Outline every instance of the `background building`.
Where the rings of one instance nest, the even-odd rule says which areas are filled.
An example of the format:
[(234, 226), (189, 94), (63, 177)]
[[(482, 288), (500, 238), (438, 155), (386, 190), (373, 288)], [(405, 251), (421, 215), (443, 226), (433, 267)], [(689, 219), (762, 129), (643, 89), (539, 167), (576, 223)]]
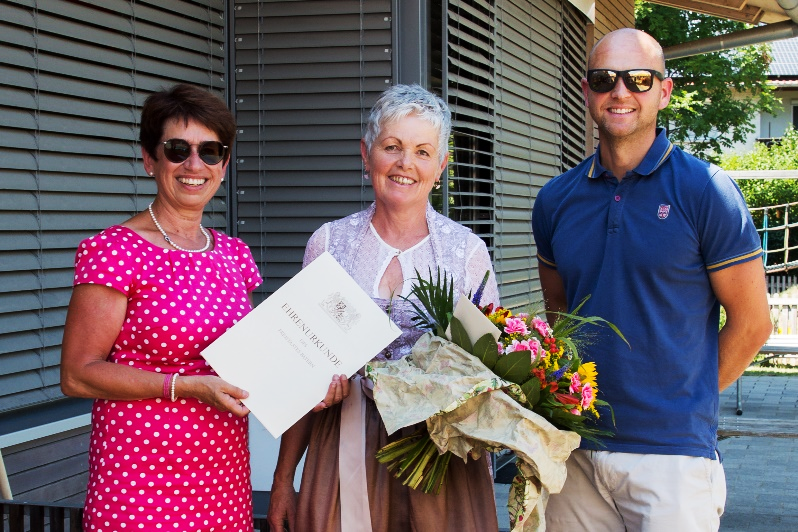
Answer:
[[(153, 180), (143, 172), (137, 128), (140, 107), (148, 94), (177, 82), (190, 82), (221, 93), (237, 117), (238, 133), (225, 187), (207, 208), (204, 223), (246, 240), (267, 282), (257, 294), (259, 302), (299, 270), (306, 239), (322, 223), (365, 208), (373, 198), (358, 155), (362, 123), (376, 96), (390, 84), (417, 82), (444, 95), (454, 113), (451, 161), (438, 204), (444, 213), (468, 226), (485, 239), (493, 258), (504, 304), (516, 308), (540, 299), (529, 220), (537, 191), (550, 178), (573, 166), (593, 149), (592, 127), (587, 124), (579, 83), (589, 49), (597, 38), (616, 28), (634, 25), (634, 1), (532, 0), (164, 0), (106, 0), (102, 1), (10, 0), (0, 3), (0, 447), (15, 498), (45, 501), (81, 501), (85, 490), (89, 401), (63, 398), (59, 388), (60, 342), (72, 281), (75, 249), (79, 241), (146, 208), (154, 192)], [(699, 2), (706, 7), (729, 2)]]
[(771, 42), (772, 58), (768, 78), (769, 82), (774, 88), (776, 96), (782, 100), (782, 107), (779, 113), (775, 115), (759, 115), (756, 133), (750, 138), (746, 148), (751, 149), (754, 142), (768, 142), (779, 139), (789, 125), (798, 130), (798, 38), (794, 38)]

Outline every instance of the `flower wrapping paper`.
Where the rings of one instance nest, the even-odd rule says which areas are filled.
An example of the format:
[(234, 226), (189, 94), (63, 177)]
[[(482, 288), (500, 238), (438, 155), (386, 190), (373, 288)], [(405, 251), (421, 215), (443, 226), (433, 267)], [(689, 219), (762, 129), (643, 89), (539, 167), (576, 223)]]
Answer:
[(426, 333), (415, 344), (411, 356), (395, 361), (369, 363), (367, 374), (374, 382), (374, 399), (389, 435), (401, 428), (425, 421), (431, 438), (442, 454), (448, 451), (463, 459), (480, 456), (485, 450), (509, 449), (515, 452), (521, 475), (517, 476), (511, 487), (508, 505), (513, 532), (545, 529), (544, 513), (548, 495), (561, 490), (566, 478), (565, 460), (581, 441), (575, 432), (559, 430), (542, 417), (520, 405), (512, 397), (522, 394), (519, 386), (499, 378), (475, 357), (443, 338)]

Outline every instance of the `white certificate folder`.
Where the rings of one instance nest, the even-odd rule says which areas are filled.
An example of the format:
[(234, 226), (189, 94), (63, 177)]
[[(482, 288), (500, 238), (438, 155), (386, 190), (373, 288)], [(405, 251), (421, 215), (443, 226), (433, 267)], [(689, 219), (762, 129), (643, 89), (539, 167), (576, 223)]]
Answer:
[(243, 402), (276, 439), (324, 398), (333, 375), (338, 374), (352, 375), (400, 335), (401, 331), (336, 261), (329, 253), (325, 252), (285, 284), (203, 351), (202, 355), (222, 379), (250, 392)]

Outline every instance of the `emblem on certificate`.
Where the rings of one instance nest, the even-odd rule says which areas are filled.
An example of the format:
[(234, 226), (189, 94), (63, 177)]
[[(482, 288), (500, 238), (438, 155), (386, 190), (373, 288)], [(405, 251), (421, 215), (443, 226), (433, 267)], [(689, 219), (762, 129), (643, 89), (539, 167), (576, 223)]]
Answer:
[(347, 332), (360, 321), (360, 314), (354, 308), (339, 292), (334, 292), (325, 298), (320, 304), (322, 308), (336, 323), (341, 329)]

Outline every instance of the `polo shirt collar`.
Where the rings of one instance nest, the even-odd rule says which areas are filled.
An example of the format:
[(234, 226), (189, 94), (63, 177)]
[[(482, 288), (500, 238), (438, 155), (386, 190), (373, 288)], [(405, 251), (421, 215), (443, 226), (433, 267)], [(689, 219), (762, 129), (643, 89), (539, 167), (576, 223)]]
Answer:
[[(674, 147), (673, 143), (669, 141), (664, 128), (657, 128), (655, 140), (641, 163), (632, 171), (639, 175), (648, 176), (657, 170), (668, 158), (672, 152)], [(590, 178), (597, 178), (609, 171), (600, 164), (599, 147), (597, 147), (590, 163), (587, 168), (586, 176)]]

